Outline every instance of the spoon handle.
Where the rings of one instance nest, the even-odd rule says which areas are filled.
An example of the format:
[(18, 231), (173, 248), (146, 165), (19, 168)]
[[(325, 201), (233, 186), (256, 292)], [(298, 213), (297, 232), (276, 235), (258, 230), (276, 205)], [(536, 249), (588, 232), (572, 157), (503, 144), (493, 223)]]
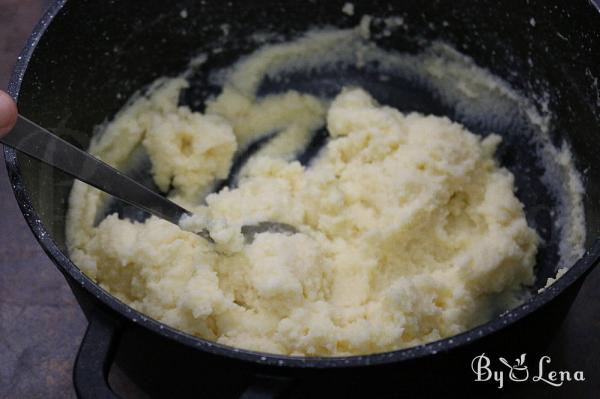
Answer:
[(157, 216), (176, 224), (184, 214), (189, 214), (189, 212), (166, 198), (135, 181), (114, 168), (85, 152), (24, 117), (19, 114), (17, 122), (11, 133), (1, 139), (0, 142), (58, 169), (77, 179), (82, 181), (132, 205), (139, 207)]

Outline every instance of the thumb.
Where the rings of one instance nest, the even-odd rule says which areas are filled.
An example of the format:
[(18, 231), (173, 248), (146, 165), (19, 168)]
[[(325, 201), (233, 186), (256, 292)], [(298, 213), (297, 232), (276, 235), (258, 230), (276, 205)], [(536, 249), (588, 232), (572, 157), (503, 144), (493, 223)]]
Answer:
[(4, 91), (0, 91), (0, 137), (6, 135), (13, 127), (16, 122), (17, 118), (17, 108), (15, 103), (11, 97)]

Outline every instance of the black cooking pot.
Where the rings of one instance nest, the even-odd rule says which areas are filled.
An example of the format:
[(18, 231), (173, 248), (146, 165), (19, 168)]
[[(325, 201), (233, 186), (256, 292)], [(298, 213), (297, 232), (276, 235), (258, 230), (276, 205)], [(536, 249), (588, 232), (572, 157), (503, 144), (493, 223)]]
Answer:
[[(217, 89), (201, 78), (212, 68), (228, 65), (258, 47), (249, 37), (257, 30), (282, 34), (277, 40), (293, 37), (313, 26), (355, 27), (363, 13), (375, 16), (401, 15), (406, 25), (380, 44), (385, 47), (408, 52), (418, 51), (433, 39), (441, 39), (473, 58), (476, 63), (504, 79), (527, 97), (535, 98), (543, 91), (548, 92), (548, 108), (553, 117), (550, 134), (558, 144), (563, 138), (570, 144), (578, 170), (582, 171), (587, 238), (585, 255), (555, 284), (541, 293), (536, 292), (556, 270), (558, 239), (550, 216), (557, 205), (535, 174), (541, 172), (526, 141), (511, 140), (500, 153), (501, 162), (517, 175), (518, 197), (525, 203), (527, 217), (545, 239), (538, 256), (537, 281), (532, 290), (536, 294), (519, 307), (461, 335), (417, 347), (380, 354), (339, 358), (300, 358), (257, 353), (219, 345), (183, 333), (143, 316), (111, 296), (79, 271), (67, 256), (65, 241), (65, 215), (72, 178), (5, 147), (6, 163), (17, 201), (38, 241), (66, 278), (90, 322), (75, 365), (74, 380), (78, 395), (88, 398), (113, 397), (105, 379), (115, 351), (119, 347), (118, 365), (143, 389), (155, 396), (226, 396), (273, 397), (285, 390), (290, 396), (398, 396), (417, 393), (446, 393), (454, 387), (469, 386), (469, 392), (488, 389), (489, 384), (472, 384), (471, 358), (482, 353), (508, 357), (523, 352), (540, 353), (570, 306), (585, 276), (596, 263), (600, 254), (600, 169), (596, 167), (600, 150), (600, 15), (595, 5), (587, 1), (531, 0), (527, 2), (473, 1), (355, 1), (354, 17), (339, 12), (346, 1), (179, 1), (112, 1), (59, 1), (53, 4), (35, 29), (16, 66), (9, 88), (22, 113), (68, 140), (86, 148), (95, 126), (113, 115), (135, 91), (163, 75), (176, 75), (183, 71), (191, 57), (220, 45), (222, 51), (213, 53), (181, 100), (202, 99)], [(459, 121), (461, 117), (430, 99), (418, 102), (420, 110), (448, 114)], [(485, 130), (485, 126), (467, 126), (476, 132)], [(228, 24), (229, 35), (224, 37), (222, 24)], [(339, 86), (342, 77), (327, 78)], [(410, 111), (410, 103), (398, 106)], [(217, 380), (225, 382), (211, 386)]]

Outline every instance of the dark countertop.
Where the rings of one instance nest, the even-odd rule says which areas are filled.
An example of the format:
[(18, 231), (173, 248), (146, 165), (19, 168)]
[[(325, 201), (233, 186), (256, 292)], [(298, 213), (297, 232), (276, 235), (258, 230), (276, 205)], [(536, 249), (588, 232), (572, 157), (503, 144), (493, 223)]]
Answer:
[[(3, 166), (1, 166), (0, 179), (0, 398), (66, 398), (75, 397), (71, 379), (72, 367), (78, 346), (86, 326), (85, 319), (62, 276), (39, 247), (24, 220), (14, 198)], [(592, 398), (600, 392), (600, 270), (598, 267), (586, 280), (573, 307), (548, 351), (554, 367), (560, 370), (583, 370), (587, 381), (583, 383), (571, 383), (552, 390), (549, 396), (559, 398)], [(46, 0), (0, 0), (0, 87), (6, 87), (12, 66), (29, 33), (47, 4)], [(127, 379), (117, 370), (112, 370), (111, 379), (116, 389), (127, 397), (144, 397), (128, 385)], [(527, 390), (528, 396), (537, 396), (534, 391)], [(3, 154), (0, 160), (4, 164)]]

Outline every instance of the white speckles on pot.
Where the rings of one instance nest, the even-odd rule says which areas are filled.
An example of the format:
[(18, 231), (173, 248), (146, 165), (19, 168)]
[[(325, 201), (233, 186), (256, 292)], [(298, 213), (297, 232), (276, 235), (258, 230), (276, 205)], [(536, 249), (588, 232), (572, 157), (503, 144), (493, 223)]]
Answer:
[(536, 25), (536, 21), (534, 17), (531, 17), (529, 21), (529, 24), (533, 27), (537, 26)]

